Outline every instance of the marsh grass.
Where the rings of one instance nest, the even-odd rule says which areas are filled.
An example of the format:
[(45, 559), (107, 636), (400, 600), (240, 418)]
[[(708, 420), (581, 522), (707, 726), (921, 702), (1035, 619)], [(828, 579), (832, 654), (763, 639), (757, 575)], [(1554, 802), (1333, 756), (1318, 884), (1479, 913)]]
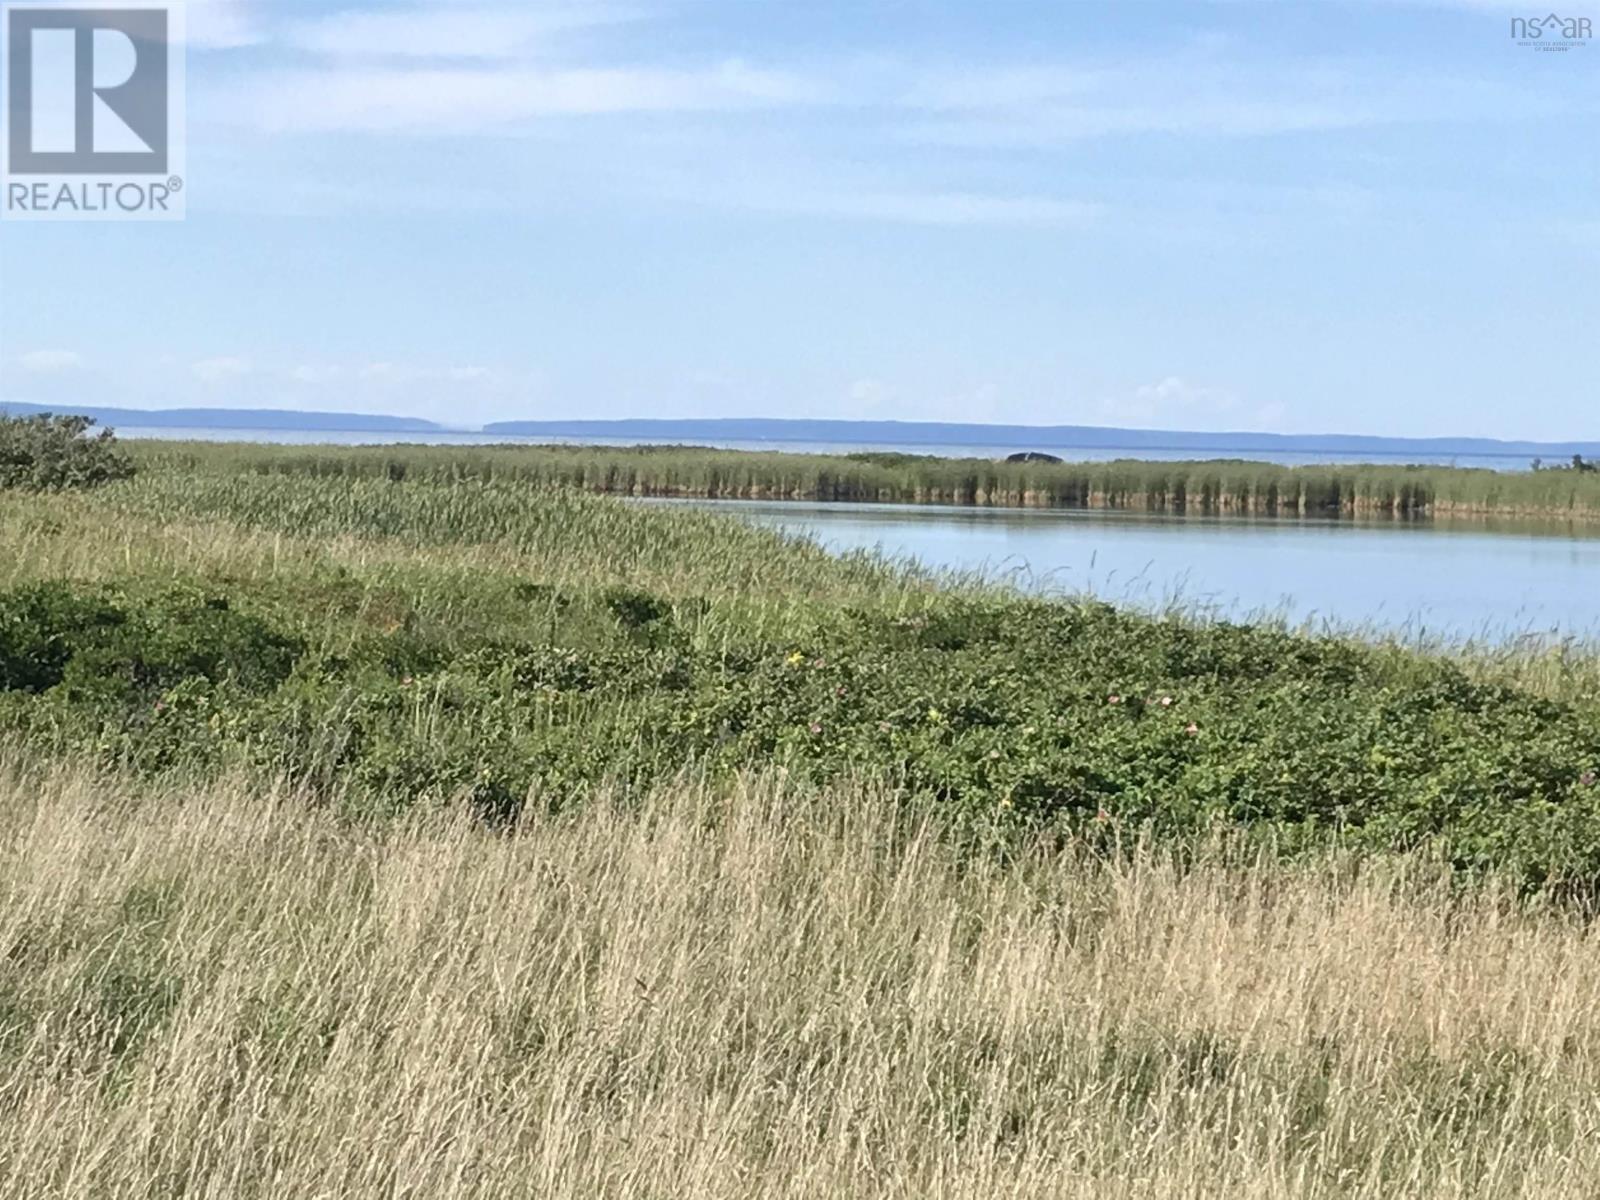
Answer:
[(1013, 507), (1107, 508), (1195, 515), (1246, 514), (1280, 517), (1525, 517), (1587, 522), (1600, 516), (1600, 474), (1571, 471), (1503, 472), (1474, 468), (1361, 464), (1290, 467), (1244, 460), (1165, 462), (1134, 460), (1073, 464), (1010, 464), (992, 460), (873, 454), (827, 455), (716, 450), (689, 446), (602, 447), (584, 446), (443, 446), (319, 447), (136, 443), (136, 456), (156, 470), (239, 472), (326, 478), (537, 484), (632, 496), (921, 503)]
[(494, 836), (448, 812), (377, 826), (345, 825), (289, 788), (226, 780), (150, 788), (4, 757), (0, 766), (0, 1193), (8, 1196), (451, 1197), (1255, 1196), (1402, 1197), (1589, 1196), (1600, 1171), (1600, 953), (1591, 929), (1485, 881), (1468, 889), (1424, 861), (1321, 858), (1291, 868), (1224, 838), (1108, 859), (1023, 844), (1004, 859), (966, 853), (934, 815), (865, 785), (811, 790), (767, 772), (712, 789), (687, 777), (629, 805), (598, 795), (580, 811)]

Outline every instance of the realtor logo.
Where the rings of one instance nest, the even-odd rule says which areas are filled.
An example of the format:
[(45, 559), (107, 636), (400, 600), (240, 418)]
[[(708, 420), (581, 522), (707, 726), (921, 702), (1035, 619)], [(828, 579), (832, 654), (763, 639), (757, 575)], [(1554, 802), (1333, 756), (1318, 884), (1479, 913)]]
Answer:
[(4, 157), (4, 217), (26, 219), (181, 219), (183, 58), (181, 8), (170, 3), (89, 3), (61, 7), (12, 2), (4, 7)]

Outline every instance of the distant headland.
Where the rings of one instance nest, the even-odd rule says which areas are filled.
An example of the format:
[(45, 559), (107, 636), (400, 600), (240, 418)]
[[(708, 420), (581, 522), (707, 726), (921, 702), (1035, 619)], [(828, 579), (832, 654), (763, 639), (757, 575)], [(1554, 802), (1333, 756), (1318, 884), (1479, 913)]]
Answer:
[(178, 429), (318, 433), (412, 433), (425, 436), (472, 435), (521, 439), (595, 439), (661, 443), (740, 442), (926, 447), (930, 455), (952, 448), (994, 448), (997, 452), (1072, 451), (1217, 455), (1306, 454), (1449, 457), (1542, 457), (1553, 460), (1600, 455), (1600, 441), (1545, 442), (1468, 437), (1413, 438), (1347, 434), (1293, 434), (1132, 429), (1078, 425), (1028, 425), (933, 422), (749, 418), (504, 421), (477, 428), (454, 427), (423, 419), (388, 415), (273, 409), (138, 409), (93, 405), (44, 405), (0, 400), (0, 412), (23, 416), (48, 411), (86, 415), (103, 425), (139, 429)]

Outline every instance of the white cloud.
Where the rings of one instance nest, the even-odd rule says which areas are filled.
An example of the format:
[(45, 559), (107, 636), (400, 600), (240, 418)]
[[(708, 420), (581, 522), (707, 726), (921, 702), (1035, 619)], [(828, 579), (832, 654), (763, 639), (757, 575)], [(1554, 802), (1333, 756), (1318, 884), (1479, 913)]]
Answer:
[(83, 368), (86, 364), (83, 356), (77, 352), (57, 350), (39, 350), (24, 354), (17, 360), (23, 370), (32, 373), (42, 374), (59, 373)]
[(432, 10), (349, 11), (294, 25), (285, 34), (290, 45), (313, 53), (344, 58), (414, 58), (515, 59), (550, 35), (629, 20), (636, 14), (631, 10), (598, 4), (531, 5), (512, 7), (452, 5)]
[(1116, 423), (1142, 425), (1213, 424), (1220, 419), (1247, 420), (1256, 415), (1249, 412), (1235, 393), (1223, 388), (1196, 385), (1178, 376), (1167, 376), (1156, 383), (1140, 386), (1129, 396), (1101, 400), (1100, 408), (1106, 418)]
[(921, 124), (911, 131), (915, 139), (958, 146), (1016, 147), (1097, 138), (1156, 133), (1248, 138), (1300, 132), (1330, 131), (1377, 123), (1386, 118), (1376, 104), (1358, 100), (1301, 100), (1218, 96), (1151, 103), (1106, 103), (1061, 107), (994, 119), (978, 116), (968, 120)]
[(1275, 401), (1264, 404), (1257, 409), (1256, 422), (1258, 428), (1273, 429), (1281, 426), (1283, 419), (1287, 414), (1288, 408), (1284, 403)]
[(938, 386), (896, 384), (875, 376), (864, 376), (853, 380), (845, 387), (842, 398), (824, 405), (812, 415), (852, 419), (896, 420), (913, 422), (942, 421), (969, 423), (993, 423), (1016, 419), (1031, 420), (1033, 413), (1008, 411), (999, 387), (991, 382), (976, 383), (948, 392), (941, 392)]
[(944, 226), (1015, 226), (1080, 228), (1092, 223), (1102, 210), (1096, 204), (1038, 196), (1013, 196), (958, 192), (894, 193), (841, 191), (836, 193), (774, 192), (765, 197), (749, 197), (749, 206), (808, 215)]
[(290, 377), (293, 381), (310, 386), (324, 385), (338, 380), (344, 375), (343, 369), (337, 366), (329, 366), (308, 364), (295, 367), (290, 373)]
[(1155, 383), (1138, 387), (1130, 396), (1102, 400), (1099, 409), (1108, 423), (1126, 426), (1219, 431), (1270, 430), (1280, 427), (1289, 410), (1282, 402), (1250, 403), (1235, 392), (1226, 388), (1198, 385), (1178, 376), (1168, 376)]
[(394, 385), (424, 382), (478, 383), (492, 382), (499, 377), (492, 368), (475, 365), (447, 367), (433, 367), (383, 361), (368, 364), (359, 371), (359, 378), (364, 381), (384, 385)]
[(1196, 386), (1177, 376), (1168, 376), (1157, 383), (1140, 387), (1135, 394), (1138, 401), (1155, 405), (1169, 405), (1183, 407), (1208, 406), (1224, 409), (1231, 409), (1237, 405), (1237, 398), (1233, 393), (1217, 388)]
[(250, 374), (253, 368), (249, 361), (238, 357), (225, 356), (201, 360), (191, 364), (191, 373), (204, 384), (219, 384), (238, 379)]
[(912, 141), (957, 147), (1026, 149), (1097, 138), (1161, 135), (1249, 138), (1333, 131), (1415, 121), (1496, 120), (1564, 111), (1561, 97), (1475, 75), (1443, 74), (1434, 69), (1398, 72), (1375, 60), (1305, 57), (1290, 65), (1253, 58), (1229, 40), (1200, 37), (1182, 46), (1135, 58), (1081, 59), (1028, 67), (1004, 65), (930, 69), (904, 77), (891, 102), (911, 119), (901, 132)]
[(440, 133), (498, 129), (545, 117), (650, 112), (685, 112), (747, 109), (809, 102), (820, 98), (813, 85), (801, 77), (729, 60), (715, 66), (697, 69), (637, 68), (542, 69), (487, 67), (454, 68), (346, 67), (278, 72), (246, 79), (221, 106), (238, 120), (272, 132)]
[(847, 397), (851, 407), (851, 412), (857, 415), (866, 415), (878, 413), (893, 401), (896, 396), (895, 390), (882, 381), (872, 378), (861, 378), (852, 382), (847, 390)]
[(1033, 107), (1074, 97), (1089, 97), (1102, 90), (1115, 76), (1107, 70), (1065, 66), (1040, 66), (1018, 67), (1001, 66), (984, 69), (968, 69), (924, 75), (913, 80), (899, 97), (899, 103), (906, 107), (931, 111), (969, 111)]
[(266, 31), (253, 12), (240, 0), (189, 0), (186, 9), (186, 41), (192, 47), (204, 50), (220, 50), (235, 49), (259, 44), (266, 39)]

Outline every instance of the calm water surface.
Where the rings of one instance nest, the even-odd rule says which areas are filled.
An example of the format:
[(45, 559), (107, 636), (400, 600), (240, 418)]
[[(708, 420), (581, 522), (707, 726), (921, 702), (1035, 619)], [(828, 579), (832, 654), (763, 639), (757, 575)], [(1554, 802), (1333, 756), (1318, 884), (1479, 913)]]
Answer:
[(1600, 637), (1600, 537), (1569, 526), (1396, 525), (1325, 521), (1179, 519), (1123, 513), (964, 509), (906, 506), (723, 501), (708, 505), (766, 526), (806, 535), (837, 551), (876, 549), (941, 568), (987, 572), (1034, 590), (1081, 593), (1152, 608), (1177, 603), (1241, 617), (1269, 613), (1319, 625), (1374, 627), (1415, 636), (1508, 639), (1527, 634)]

